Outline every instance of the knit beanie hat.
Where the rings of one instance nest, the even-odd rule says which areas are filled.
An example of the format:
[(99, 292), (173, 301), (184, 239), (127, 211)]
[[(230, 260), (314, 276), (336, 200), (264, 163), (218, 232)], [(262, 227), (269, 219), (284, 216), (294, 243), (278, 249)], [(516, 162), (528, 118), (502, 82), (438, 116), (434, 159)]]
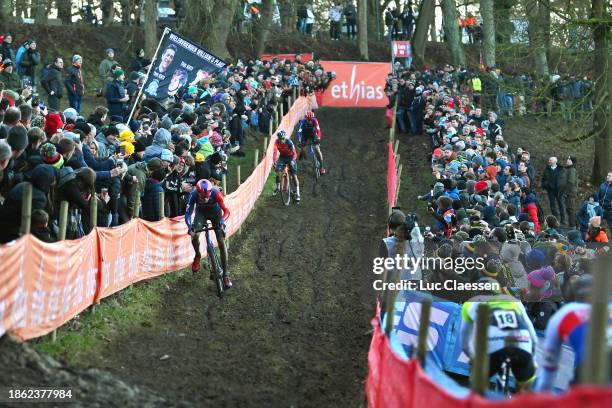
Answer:
[(49, 113), (45, 119), (44, 129), (43, 129), (45, 133), (48, 138), (52, 137), (58, 130), (63, 128), (64, 124), (59, 114), (60, 113)]
[(198, 152), (195, 156), (195, 162), (198, 163), (203, 163), (205, 160), (205, 158), (203, 154)]
[(70, 121), (76, 121), (78, 115), (77, 111), (73, 108), (67, 108), (63, 113), (65, 118), (67, 122)]
[(539, 296), (539, 300), (541, 300), (552, 295), (551, 281), (555, 278), (556, 275), (554, 270), (551, 266), (547, 266), (533, 271), (528, 274), (527, 278), (530, 283), (536, 288), (540, 289)]
[(545, 262), (545, 256), (544, 252), (538, 249), (533, 249), (527, 253), (525, 260), (526, 261), (526, 265), (529, 270), (535, 270), (542, 267)]
[(20, 126), (14, 126), (9, 132), (7, 140), (7, 143), (11, 146), (12, 150), (18, 151), (23, 150), (27, 147), (28, 143), (27, 131), (24, 127)]
[(601, 216), (593, 216), (593, 217), (589, 219), (589, 223), (592, 227), (597, 228), (599, 228), (601, 225)]
[(41, 146), (39, 150), (40, 152), (40, 156), (44, 164), (49, 164), (58, 169), (62, 167), (64, 163), (63, 157), (61, 155), (56, 149), (55, 145), (51, 143), (46, 143)]
[(172, 153), (169, 149), (163, 149), (161, 153), (161, 160), (164, 161), (168, 162), (173, 163), (174, 159), (174, 155)]
[(486, 191), (489, 187), (489, 183), (488, 185), (487, 181), (482, 180), (475, 183), (475, 191), (476, 193), (480, 193)]
[(436, 182), (433, 187), (433, 196), (436, 196), (443, 193), (444, 191), (444, 186), (442, 183), (438, 182)]
[(113, 72), (113, 76), (116, 80), (117, 79), (122, 75), (124, 75), (124, 71), (120, 69), (118, 69)]

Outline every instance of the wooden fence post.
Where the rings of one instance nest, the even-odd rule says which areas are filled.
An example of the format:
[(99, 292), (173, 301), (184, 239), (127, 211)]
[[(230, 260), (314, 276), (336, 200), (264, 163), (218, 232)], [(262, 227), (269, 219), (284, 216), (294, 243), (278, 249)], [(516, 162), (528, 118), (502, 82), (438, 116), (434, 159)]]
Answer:
[(470, 376), (470, 384), (472, 391), (481, 395), (487, 390), (489, 379), (489, 356), (487, 348), (489, 319), (489, 307), (485, 302), (478, 304), (476, 324), (475, 328), (476, 332), (475, 337), (475, 352), (472, 363), (472, 370)]
[(67, 201), (62, 201), (60, 205), (59, 220), (58, 241), (62, 241), (66, 239), (66, 235), (68, 216), (68, 209), (69, 205)]
[(400, 160), (401, 154), (397, 154), (395, 157), (395, 170), (398, 171), (400, 163)]
[(427, 350), (427, 336), (429, 327), (432, 301), (430, 298), (425, 298), (421, 303), (421, 307), (419, 323), (418, 338), (416, 356), (421, 366), (425, 368), (425, 358)]
[(256, 168), (259, 163), (259, 149), (255, 149), (254, 158), (254, 168)]
[(280, 107), (280, 113), (279, 126), (284, 116), (284, 105), (281, 100)]
[(20, 230), (22, 236), (30, 233), (31, 227), (32, 198), (32, 183), (27, 183), (24, 187), (22, 196), (21, 219), (21, 226)]
[(274, 132), (274, 119), (271, 115), (270, 119), (269, 130), (269, 136), (271, 137)]
[(587, 331), (586, 356), (580, 368), (580, 384), (603, 385), (608, 385), (608, 352), (606, 338), (606, 329), (608, 321), (608, 300), (610, 284), (609, 272), (605, 269), (610, 267), (612, 260), (610, 254), (600, 258), (598, 262), (597, 269), (593, 278), (590, 303), (591, 307), (590, 320)]
[(263, 146), (263, 150), (262, 150), (264, 154), (265, 155), (267, 151), (268, 145), (268, 137), (265, 137), (264, 139)]
[(225, 173), (222, 177), (222, 186), (223, 194), (226, 195), (228, 194), (227, 189), (226, 177)]
[(403, 165), (401, 164), (400, 163), (399, 168), (397, 174), (397, 183), (395, 193), (394, 202), (397, 206), (398, 196), (399, 198), (399, 192), (401, 184), (401, 176), (403, 168)]
[(92, 229), (97, 227), (97, 215), (98, 217), (97, 210), (98, 206), (97, 197), (95, 191), (92, 191), (90, 198), (90, 224), (92, 228)]
[(394, 155), (397, 155), (398, 150), (399, 146), (399, 140), (395, 140), (393, 151)]
[(160, 220), (164, 218), (165, 216), (165, 195), (163, 191), (159, 193), (159, 206)]

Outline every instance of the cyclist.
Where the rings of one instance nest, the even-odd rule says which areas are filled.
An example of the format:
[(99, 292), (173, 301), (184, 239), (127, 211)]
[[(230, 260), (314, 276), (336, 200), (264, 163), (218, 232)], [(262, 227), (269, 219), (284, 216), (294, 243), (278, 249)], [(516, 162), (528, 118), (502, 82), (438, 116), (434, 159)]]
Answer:
[(321, 132), (319, 124), (312, 111), (308, 111), (305, 116), (300, 122), (298, 126), (297, 136), (300, 147), (300, 158), (305, 157), (305, 151), (304, 147), (309, 143), (312, 143), (316, 154), (321, 166), (320, 171), (321, 174), (325, 174), (326, 170), (323, 166), (323, 159), (320, 147)]
[[(201, 179), (196, 184), (196, 188), (188, 195), (185, 217), (185, 221), (192, 236), (192, 242), (196, 255), (192, 264), (192, 271), (196, 273), (199, 268), (201, 257), (199, 246), (199, 232), (210, 220), (214, 229), (220, 253), (224, 276), (224, 285), (227, 290), (233, 286), (228, 271), (228, 258), (227, 249), (225, 243), (225, 221), (230, 217), (230, 210), (225, 206), (223, 195), (219, 189), (213, 186), (209, 180), (205, 179)], [(192, 222), (191, 220), (193, 212), (196, 212)]]
[[(575, 371), (574, 382), (578, 379), (578, 368), (585, 358), (586, 336), (591, 309), (591, 305), (587, 302), (592, 285), (592, 275), (585, 275), (572, 279), (567, 286), (569, 292), (563, 297), (570, 301), (555, 313), (549, 321), (547, 325), (543, 347), (544, 351), (543, 368), (535, 387), (536, 391), (548, 391), (552, 390), (560, 362), (562, 345), (567, 343), (575, 352), (574, 362)], [(612, 326), (612, 302), (608, 306), (609, 316), (607, 330), (609, 334)]]
[(518, 387), (522, 390), (529, 389), (535, 378), (536, 368), (534, 358), (537, 339), (535, 330), (522, 303), (514, 297), (507, 295), (492, 294), (492, 291), (485, 294), (474, 297), (462, 305), (462, 314), (461, 339), (463, 351), (472, 359), (474, 353), (473, 346), (473, 337), (478, 305), (485, 302), (488, 306), (490, 311), (490, 316), (488, 324), (488, 346), (487, 350), (490, 356), (489, 377), (498, 372), (504, 362), (508, 359)]
[(277, 134), (277, 139), (275, 143), (275, 147), (273, 159), (275, 163), (276, 179), (276, 188), (273, 195), (277, 195), (280, 190), (280, 182), (282, 173), (286, 165), (289, 167), (289, 171), (294, 183), (295, 187), (294, 191), (296, 202), (300, 202), (300, 198), (299, 181), (297, 175), (297, 165), (296, 161), (297, 157), (295, 146), (284, 130), (280, 130)]

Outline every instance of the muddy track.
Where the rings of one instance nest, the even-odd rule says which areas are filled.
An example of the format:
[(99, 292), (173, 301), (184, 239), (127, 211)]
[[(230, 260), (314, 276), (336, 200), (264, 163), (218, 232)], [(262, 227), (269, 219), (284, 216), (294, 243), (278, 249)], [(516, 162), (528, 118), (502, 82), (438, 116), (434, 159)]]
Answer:
[[(300, 206), (283, 207), (278, 197), (262, 197), (240, 236), (230, 240), (230, 266), (236, 285), (223, 300), (217, 299), (206, 271), (195, 276), (186, 271), (168, 290), (163, 306), (150, 327), (134, 327), (102, 350), (97, 365), (127, 380), (169, 392), (199, 405), (216, 406), (317, 406), (360, 406), (363, 402), (363, 382), (366, 376), (370, 323), (374, 307), (371, 267), (385, 219), (385, 132), (380, 125), (384, 113), (380, 110), (321, 110), (318, 114), (324, 134), (323, 149), (328, 172), (314, 187), (310, 161), (299, 161), (302, 198)], [(170, 358), (160, 362), (160, 357), (167, 354)]]

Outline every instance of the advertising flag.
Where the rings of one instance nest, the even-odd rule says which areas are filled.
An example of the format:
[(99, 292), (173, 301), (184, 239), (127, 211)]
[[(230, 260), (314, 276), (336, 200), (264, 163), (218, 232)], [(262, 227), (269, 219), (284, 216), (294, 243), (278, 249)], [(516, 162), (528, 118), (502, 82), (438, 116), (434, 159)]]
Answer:
[(151, 70), (143, 91), (147, 97), (159, 100), (174, 96), (182, 87), (195, 85), (226, 66), (226, 62), (196, 44), (174, 32), (170, 31), (163, 39), (158, 55)]

